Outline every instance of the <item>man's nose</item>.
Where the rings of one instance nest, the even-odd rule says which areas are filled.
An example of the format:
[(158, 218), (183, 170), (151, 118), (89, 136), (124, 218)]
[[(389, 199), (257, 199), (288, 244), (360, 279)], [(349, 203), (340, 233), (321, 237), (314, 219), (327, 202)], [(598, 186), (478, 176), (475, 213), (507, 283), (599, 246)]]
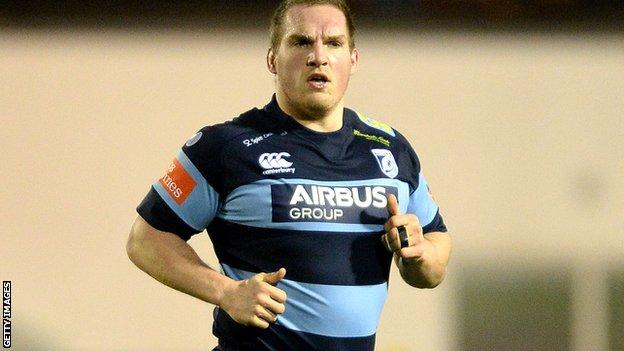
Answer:
[(321, 42), (316, 42), (313, 46), (311, 51), (308, 56), (307, 65), (309, 66), (313, 66), (317, 67), (324, 66), (328, 64), (328, 59), (325, 45)]

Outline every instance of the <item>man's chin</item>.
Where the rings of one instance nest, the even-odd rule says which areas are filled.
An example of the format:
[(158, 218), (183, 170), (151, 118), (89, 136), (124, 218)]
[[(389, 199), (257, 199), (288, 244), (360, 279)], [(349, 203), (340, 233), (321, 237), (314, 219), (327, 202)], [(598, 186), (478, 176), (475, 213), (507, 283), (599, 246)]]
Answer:
[(309, 97), (305, 102), (303, 106), (307, 112), (310, 119), (319, 119), (324, 117), (335, 107), (336, 103), (329, 95), (322, 96), (318, 96), (319, 94), (315, 94), (317, 96)]

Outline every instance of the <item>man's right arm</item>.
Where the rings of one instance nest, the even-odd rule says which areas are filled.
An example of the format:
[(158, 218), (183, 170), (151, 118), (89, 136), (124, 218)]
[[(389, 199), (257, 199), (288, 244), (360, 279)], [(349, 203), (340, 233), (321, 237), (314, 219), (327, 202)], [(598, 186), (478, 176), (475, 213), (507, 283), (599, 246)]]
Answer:
[(228, 313), (232, 318), (240, 324), (266, 328), (276, 320), (276, 315), (284, 312), (285, 292), (273, 286), (284, 277), (285, 272), (283, 268), (276, 272), (270, 273), (260, 273), (249, 279), (241, 281), (235, 281), (216, 271), (203, 262), (191, 246), (177, 235), (155, 229), (140, 216), (137, 216), (130, 233), (126, 248), (130, 260), (139, 268), (160, 282), (172, 288), (218, 306)]

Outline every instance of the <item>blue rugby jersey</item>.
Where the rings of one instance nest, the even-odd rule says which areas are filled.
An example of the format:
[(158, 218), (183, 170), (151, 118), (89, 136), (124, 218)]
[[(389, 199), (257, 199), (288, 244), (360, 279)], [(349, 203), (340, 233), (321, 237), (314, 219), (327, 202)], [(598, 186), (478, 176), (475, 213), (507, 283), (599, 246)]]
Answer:
[(425, 232), (447, 231), (437, 206), (431, 197), (416, 154), (403, 136), (388, 126), (345, 108), (342, 128), (337, 132), (321, 133), (306, 129), (283, 112), (274, 99), (262, 109), (253, 109), (228, 122), (203, 128), (183, 146), (163, 177), (154, 184), (137, 210), (146, 221), (159, 230), (175, 233), (185, 240), (207, 229), (224, 274), (236, 280), (246, 279), (259, 272), (271, 272), (285, 266), (288, 275), (277, 286), (287, 292), (286, 311), (266, 330), (243, 326), (235, 322), (222, 310), (216, 307), (213, 332), (223, 344), (244, 350), (374, 350), (376, 329), (385, 299), (392, 256), (382, 246), (383, 225), (388, 217), (386, 195), (395, 194), (399, 200), (401, 212), (416, 213)]

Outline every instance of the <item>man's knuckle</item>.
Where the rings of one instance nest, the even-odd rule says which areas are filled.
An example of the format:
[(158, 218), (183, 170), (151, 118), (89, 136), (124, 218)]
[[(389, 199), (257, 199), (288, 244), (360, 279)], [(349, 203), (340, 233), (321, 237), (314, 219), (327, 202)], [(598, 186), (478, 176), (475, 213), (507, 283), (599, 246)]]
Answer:
[(270, 297), (266, 296), (265, 296), (259, 300), (260, 305), (264, 307), (269, 307), (271, 304)]
[(254, 324), (254, 320), (255, 316), (251, 315), (252, 316), (249, 316), (244, 319), (243, 318), (242, 324), (246, 326), (249, 326)]
[(255, 303), (259, 303), (263, 299), (264, 293), (260, 291), (256, 291), (253, 296), (254, 300)]
[(387, 238), (389, 243), (396, 241), (398, 234), (398, 232), (393, 228), (389, 233), (388, 231)]

